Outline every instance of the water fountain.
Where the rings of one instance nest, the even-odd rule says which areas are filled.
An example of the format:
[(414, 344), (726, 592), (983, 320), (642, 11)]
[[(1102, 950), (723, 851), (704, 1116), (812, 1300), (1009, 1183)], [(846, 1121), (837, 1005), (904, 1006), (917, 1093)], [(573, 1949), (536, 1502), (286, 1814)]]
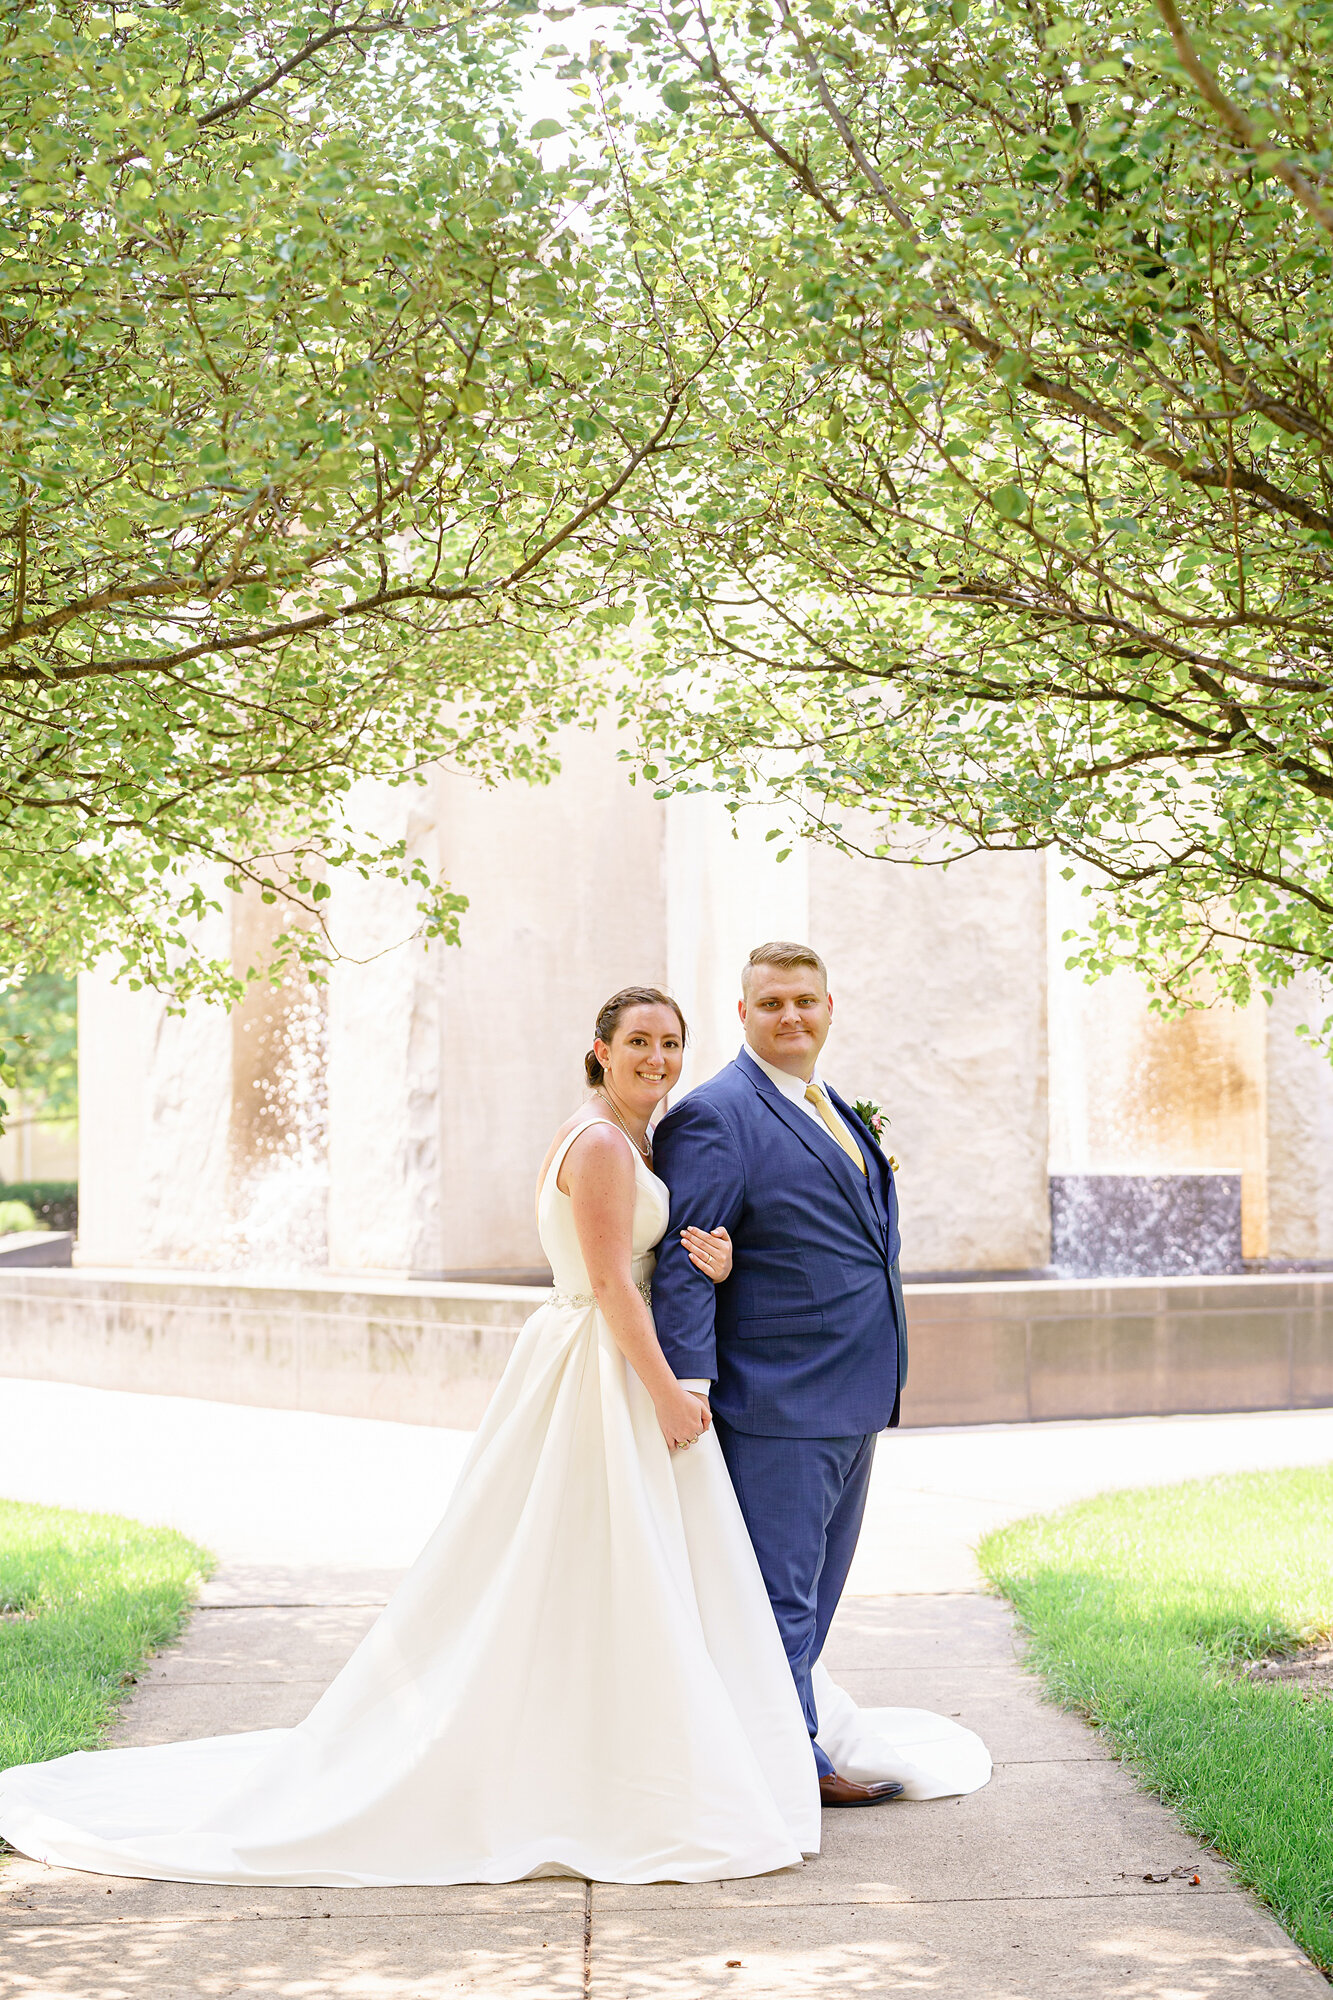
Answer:
[(1183, 1276), (1238, 1273), (1242, 1270), (1242, 1176), (1238, 1173), (1208, 1172), (1179, 1174), (1067, 1173), (1050, 1176), (1052, 1266), (1060, 1277), (1135, 1276)]

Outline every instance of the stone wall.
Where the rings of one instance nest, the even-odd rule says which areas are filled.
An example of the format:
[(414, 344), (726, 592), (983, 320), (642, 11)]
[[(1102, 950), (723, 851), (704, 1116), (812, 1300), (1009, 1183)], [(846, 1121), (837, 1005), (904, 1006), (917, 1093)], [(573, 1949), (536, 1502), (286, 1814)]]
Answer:
[[(440, 1179), (439, 979), (447, 946), (408, 941), (419, 923), (416, 892), (401, 884), (365, 880), (345, 869), (334, 882), (327, 908), (331, 936), (344, 958), (332, 968), (328, 991), (327, 1116), (329, 1263), (336, 1269), (371, 1272), (435, 1268), (442, 1253), (443, 1225)], [(409, 856), (450, 872), (440, 833), (440, 782), (425, 787), (360, 783), (349, 800), (349, 816), (381, 839), (405, 839)]]
[[(671, 989), (681, 1002), (692, 1032), (680, 1089), (706, 1079), (735, 1057), (743, 1036), (738, 1014), (741, 969), (754, 945), (778, 939), (812, 940), (808, 853), (803, 844), (768, 838), (776, 823), (757, 809), (733, 816), (716, 796), (702, 794), (674, 799), (667, 804), (663, 864), (666, 893), (667, 971)], [(787, 859), (777, 861), (785, 846), (791, 850)]]
[(0, 1270), (0, 1373), (104, 1388), (468, 1429), (477, 1425), (510, 1354), (521, 1322), (545, 1294), (516, 1287), (409, 1284), (387, 1280), (338, 1281), (313, 1274), (286, 1286), (240, 1275), (105, 1271), (80, 1267), (72, 1271)]
[(886, 1148), (898, 1158), (905, 1268), (912, 1271), (1029, 1270), (1049, 1262), (1044, 866), (1040, 855), (978, 855), (942, 870), (873, 863), (817, 847), (809, 858), (813, 939), (829, 960), (836, 1024), (828, 1049), (827, 1073), (846, 1095), (875, 1100), (889, 1117)]
[[(228, 1275), (0, 1269), (0, 1373), (102, 1387), (467, 1428), (478, 1423), (526, 1318), (545, 1294), (536, 1289), (308, 1277), (286, 1286)], [(1333, 1406), (1333, 1276), (939, 1285), (906, 1288), (912, 1358), (902, 1417), (908, 1427), (1106, 1416)]]
[(1275, 1259), (1333, 1262), (1333, 1068), (1326, 1054), (1297, 1035), (1302, 1025), (1319, 1027), (1333, 1006), (1329, 995), (1308, 979), (1297, 981), (1278, 995), (1266, 1016), (1266, 1136), (1268, 1212), (1268, 1254)]
[(592, 736), (576, 730), (561, 741), (562, 774), (547, 788), (512, 785), (489, 792), (458, 778), (441, 779), (440, 840), (454, 886), (470, 897), (461, 948), (438, 954), (439, 1036), (433, 1058), (438, 1084), (442, 1236), (439, 1262), (416, 1267), (452, 1271), (541, 1266), (535, 1219), (535, 1178), (553, 1132), (584, 1100), (583, 1060), (600, 1003), (625, 984), (665, 982), (667, 970), (663, 808), (645, 787), (631, 789), (615, 756), (615, 732)]
[(912, 1352), (904, 1421), (917, 1425), (1002, 1422), (1333, 1406), (1333, 1276), (1283, 1276), (1179, 1279), (1128, 1278), (1031, 1284), (934, 1286), (917, 1291), (908, 1305)]
[[(597, 1004), (626, 982), (666, 982), (693, 1025), (684, 1086), (709, 1075), (737, 1052), (739, 971), (750, 946), (769, 936), (809, 938), (828, 960), (837, 1011), (824, 1066), (834, 1084), (883, 1107), (900, 1169), (905, 1269), (920, 1273), (1041, 1271), (1050, 1261), (1048, 1174), (1136, 1177), (1241, 1174), (1245, 1255), (1333, 1262), (1333, 1067), (1294, 1036), (1319, 996), (1293, 987), (1272, 1009), (1219, 1007), (1166, 1022), (1151, 1013), (1143, 986), (1128, 972), (1091, 986), (1066, 969), (1063, 935), (1087, 910), (1056, 856), (979, 854), (945, 869), (894, 865), (797, 844), (786, 862), (762, 808), (733, 818), (710, 794), (660, 801), (628, 783), (614, 731), (572, 732), (560, 747), (565, 769), (550, 786), (485, 788), (442, 770), (425, 786), (359, 785), (348, 801), (353, 822), (421, 857), (470, 899), (459, 948), (408, 942), (417, 922), (414, 891), (340, 872), (324, 910), (341, 953), (326, 990), (255, 987), (231, 1019), (201, 1005), (173, 1018), (158, 997), (91, 975), (82, 982), (81, 1259), (102, 1264), (465, 1274), (541, 1272), (532, 1193), (551, 1131), (582, 1102), (582, 1061)], [(206, 925), (208, 949), (251, 963), (278, 912), (219, 892), (224, 909)]]
[[(79, 977), (80, 1128), (79, 1132), (80, 1254), (90, 1261), (207, 1265), (217, 1255), (229, 1221), (230, 1129), (232, 1102), (232, 1023), (221, 1009), (193, 1006), (182, 1017), (170, 1014), (161, 996), (114, 983), (108, 971), (99, 970)], [(210, 917), (205, 927), (204, 947), (224, 959), (231, 953), (231, 922), (229, 913)]]

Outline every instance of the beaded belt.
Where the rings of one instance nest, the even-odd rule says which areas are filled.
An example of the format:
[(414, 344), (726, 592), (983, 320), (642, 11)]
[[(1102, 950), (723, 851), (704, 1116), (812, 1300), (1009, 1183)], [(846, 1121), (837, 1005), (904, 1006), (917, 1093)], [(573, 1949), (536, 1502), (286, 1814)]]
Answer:
[[(553, 1291), (549, 1302), (557, 1306), (585, 1308), (594, 1305), (596, 1301), (594, 1294), (575, 1294)], [(636, 1288), (645, 1300), (651, 1306), (652, 1292), (651, 1279), (646, 1278), (636, 1281)]]

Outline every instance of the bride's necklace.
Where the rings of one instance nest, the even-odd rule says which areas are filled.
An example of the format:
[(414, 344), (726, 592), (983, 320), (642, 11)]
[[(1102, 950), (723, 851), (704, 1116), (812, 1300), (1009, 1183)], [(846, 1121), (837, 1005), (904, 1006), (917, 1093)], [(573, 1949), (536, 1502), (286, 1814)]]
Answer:
[(652, 1154), (651, 1140), (638, 1140), (621, 1117), (613, 1101), (605, 1089), (600, 1089), (598, 1093), (610, 1108), (617, 1123), (625, 1134), (629, 1138), (646, 1162), (651, 1162)]

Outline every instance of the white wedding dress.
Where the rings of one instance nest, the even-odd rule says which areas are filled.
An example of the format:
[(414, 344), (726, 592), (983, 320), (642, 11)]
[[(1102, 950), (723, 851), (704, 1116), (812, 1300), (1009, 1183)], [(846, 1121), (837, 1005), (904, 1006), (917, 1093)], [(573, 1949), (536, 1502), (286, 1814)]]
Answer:
[[(758, 1569), (714, 1434), (681, 1454), (668, 1451), (650, 1401), (595, 1307), (558, 1171), (579, 1124), (554, 1156), (541, 1191), (538, 1222), (557, 1290), (525, 1325), (439, 1527), (366, 1639), (301, 1725), (164, 1746), (81, 1753), (0, 1773), (0, 1834), (33, 1859), (107, 1874), (200, 1882), (331, 1887), (500, 1882), (558, 1873), (629, 1884), (749, 1876), (795, 1864), (819, 1849), (820, 1805), (808, 1735)], [(839, 1767), (847, 1776), (898, 1775), (912, 1796), (939, 1796), (984, 1784), (991, 1768), (980, 1740), (947, 1720), (917, 1711), (861, 1711), (824, 1679)], [(638, 1160), (633, 1240), (636, 1278), (646, 1286), (668, 1215), (667, 1188)]]

